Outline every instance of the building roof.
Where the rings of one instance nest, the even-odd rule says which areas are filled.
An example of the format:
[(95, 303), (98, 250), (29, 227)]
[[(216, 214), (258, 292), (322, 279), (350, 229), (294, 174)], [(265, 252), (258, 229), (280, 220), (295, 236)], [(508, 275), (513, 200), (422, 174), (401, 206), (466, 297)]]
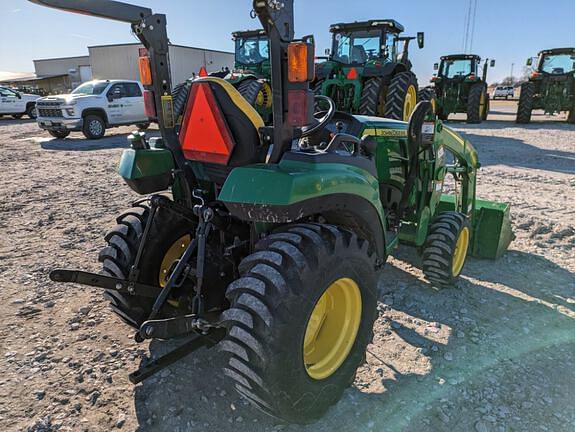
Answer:
[[(169, 45), (171, 46), (190, 49), (213, 52), (228, 54), (234, 55), (234, 53), (229, 51), (216, 50), (212, 49), (198, 47), (192, 46), (181, 45), (170, 43)], [(120, 43), (116, 44), (98, 45), (88, 46), (88, 49), (95, 48), (119, 47), (124, 46), (142, 46), (142, 44), (138, 42), (134, 42), (130, 43)]]
[(38, 76), (34, 75), (21, 77), (17, 78), (11, 78), (0, 80), (0, 82), (11, 82), (9, 83), (23, 82), (38, 81), (46, 79), (61, 77), (66, 77), (69, 75), (67, 74), (58, 74), (48, 75)]
[(82, 59), (89, 58), (89, 55), (82, 55), (78, 56), (73, 56), (61, 57), (53, 58), (37, 59), (33, 60), (34, 62), (45, 61), (50, 61), (65, 60), (78, 59)]

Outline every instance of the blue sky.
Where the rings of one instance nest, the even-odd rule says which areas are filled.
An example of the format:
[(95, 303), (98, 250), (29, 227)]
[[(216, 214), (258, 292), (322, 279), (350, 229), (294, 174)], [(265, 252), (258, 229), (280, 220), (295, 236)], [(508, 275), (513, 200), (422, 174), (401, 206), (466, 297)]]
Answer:
[[(402, 1), (370, 0), (295, 0), (296, 35), (315, 34), (318, 54), (330, 45), (328, 28), (331, 23), (376, 18), (394, 18), (404, 25), (407, 34), (415, 35), (418, 30), (426, 32), (426, 46), (422, 51), (413, 46), (410, 57), (422, 86), (431, 77), (433, 64), (441, 55), (462, 51), (464, 20), (468, 0), (406, 0)], [(511, 63), (515, 63), (515, 74), (519, 74), (527, 58), (541, 49), (554, 47), (575, 46), (575, 0), (552, 0), (545, 2), (538, 0), (478, 0), (478, 6), (473, 51), (483, 57), (495, 58), (498, 64), (490, 72), (489, 81), (499, 80), (510, 74)], [(135, 41), (126, 24), (55, 11), (21, 0), (0, 0), (0, 71), (24, 72), (33, 71), (32, 59), (88, 54), (86, 46)], [(168, 32), (173, 43), (232, 51), (233, 46), (229, 35), (232, 31), (257, 27), (259, 23), (249, 18), (251, 0), (155, 0), (133, 0), (134, 3), (150, 6), (157, 12), (165, 13), (168, 18)]]

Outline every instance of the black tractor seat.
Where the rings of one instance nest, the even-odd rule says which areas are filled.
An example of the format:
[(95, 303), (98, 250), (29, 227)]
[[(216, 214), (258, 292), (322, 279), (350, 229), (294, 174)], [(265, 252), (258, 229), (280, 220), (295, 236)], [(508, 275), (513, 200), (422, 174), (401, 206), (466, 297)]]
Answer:
[[(216, 154), (213, 159), (217, 160), (216, 164), (232, 167), (242, 166), (264, 161), (268, 149), (261, 142), (259, 129), (264, 127), (264, 122), (260, 115), (232, 85), (223, 79), (215, 77), (202, 77), (194, 80), (190, 89), (180, 135), (180, 143), (187, 159), (210, 163), (209, 158), (201, 155), (211, 152), (209, 140), (214, 136), (214, 131), (229, 139), (231, 147), (231, 153), (226, 161), (224, 156)], [(215, 99), (215, 107), (206, 108), (206, 100)], [(216, 118), (217, 127), (215, 130), (213, 118)], [(205, 87), (209, 87), (209, 92)]]

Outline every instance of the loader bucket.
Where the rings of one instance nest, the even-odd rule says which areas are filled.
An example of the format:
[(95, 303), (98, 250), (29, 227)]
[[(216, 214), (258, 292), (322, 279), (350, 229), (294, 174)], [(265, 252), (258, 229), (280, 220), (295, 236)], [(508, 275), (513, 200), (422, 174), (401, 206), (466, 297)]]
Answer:
[[(510, 219), (510, 205), (506, 203), (476, 199), (475, 206), (470, 222), (472, 227), (472, 235), (470, 251), (470, 255), (481, 258), (497, 259), (504, 253), (515, 236), (512, 231)], [(439, 211), (447, 211), (455, 209), (455, 201), (453, 195), (443, 194), (439, 206)]]

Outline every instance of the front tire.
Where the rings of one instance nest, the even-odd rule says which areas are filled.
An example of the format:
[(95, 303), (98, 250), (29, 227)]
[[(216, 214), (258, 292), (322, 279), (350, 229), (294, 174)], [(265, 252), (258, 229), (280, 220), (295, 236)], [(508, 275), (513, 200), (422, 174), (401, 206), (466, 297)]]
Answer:
[(530, 123), (532, 114), (533, 106), (533, 100), (535, 93), (535, 85), (531, 82), (526, 82), (521, 85), (521, 89), (520, 94), (516, 119), (516, 123), (521, 124), (526, 124)]
[(418, 94), (417, 100), (420, 101), (428, 101), (431, 103), (432, 107), (433, 114), (436, 114), (438, 111), (438, 106), (437, 97), (434, 89), (430, 87), (426, 87), (426, 88), (421, 89)]
[(228, 333), (221, 345), (221, 349), (231, 354), (224, 373), (234, 380), (237, 391), (258, 408), (270, 415), (290, 422), (305, 423), (321, 417), (328, 408), (339, 400), (343, 392), (353, 381), (357, 369), (363, 361), (366, 348), (372, 337), (373, 324), (377, 316), (375, 255), (368, 253), (368, 242), (358, 239), (355, 234), (330, 225), (298, 224), (285, 227), (282, 231), (270, 235), (259, 242), (254, 253), (243, 260), (239, 268), (241, 277), (229, 285), (226, 295), (232, 306), (221, 315), (228, 328)]
[(428, 280), (435, 286), (441, 288), (450, 286), (454, 284), (461, 273), (464, 266), (469, 248), (471, 237), (471, 233), (468, 221), (464, 214), (456, 212), (444, 212), (439, 215), (429, 227), (428, 235), (423, 250), (423, 272)]
[(86, 138), (92, 140), (96, 140), (102, 138), (105, 134), (106, 129), (104, 120), (100, 116), (96, 115), (87, 115), (84, 119), (82, 132)]
[(37, 112), (36, 105), (34, 104), (29, 104), (26, 109), (26, 113), (29, 118), (32, 119), (36, 119), (37, 117)]

